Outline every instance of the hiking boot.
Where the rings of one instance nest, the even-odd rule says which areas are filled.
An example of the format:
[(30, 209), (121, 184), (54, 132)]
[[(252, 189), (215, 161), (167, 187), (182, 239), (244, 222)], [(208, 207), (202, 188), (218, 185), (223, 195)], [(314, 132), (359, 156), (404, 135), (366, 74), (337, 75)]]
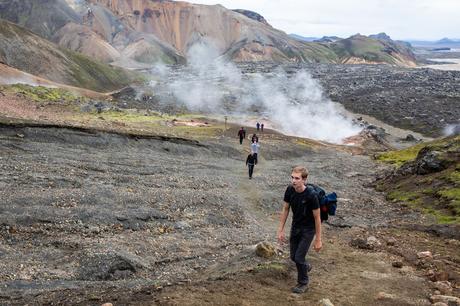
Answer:
[(292, 288), (292, 292), (298, 294), (300, 294), (306, 292), (308, 289), (308, 284), (298, 284), (296, 287)]

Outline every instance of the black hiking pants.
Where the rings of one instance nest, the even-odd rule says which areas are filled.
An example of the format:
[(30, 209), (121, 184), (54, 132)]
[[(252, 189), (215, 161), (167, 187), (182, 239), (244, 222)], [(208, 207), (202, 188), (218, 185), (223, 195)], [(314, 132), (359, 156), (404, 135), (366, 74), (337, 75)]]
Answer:
[(257, 160), (258, 153), (254, 153), (253, 152), (255, 165), (257, 165), (258, 161), (258, 158)]
[(240, 136), (239, 141), (240, 139), (240, 143), (241, 145), (243, 141), (243, 137)]
[(315, 228), (305, 228), (301, 229), (291, 228), (290, 243), (290, 256), (291, 260), (295, 262), (297, 268), (298, 276), (298, 284), (307, 285), (309, 281), (307, 267), (306, 255), (313, 239), (315, 235)]
[(252, 164), (248, 164), (249, 176), (249, 178), (252, 178), (254, 167), (254, 165)]

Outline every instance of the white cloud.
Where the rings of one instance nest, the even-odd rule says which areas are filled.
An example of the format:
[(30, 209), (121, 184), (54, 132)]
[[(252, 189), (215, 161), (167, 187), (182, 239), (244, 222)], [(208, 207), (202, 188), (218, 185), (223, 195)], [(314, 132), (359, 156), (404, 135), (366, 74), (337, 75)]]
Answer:
[(230, 9), (238, 8), (251, 10), (263, 15), (272, 26), (288, 33), (294, 33), (306, 36), (320, 37), (324, 35), (334, 35), (345, 37), (358, 33), (367, 35), (379, 32), (385, 32), (395, 39), (429, 39), (433, 40), (445, 37), (460, 38), (460, 20), (458, 16), (460, 12), (460, 0), (414, 0), (410, 1), (390, 0), (324, 0), (320, 1), (304, 0), (288, 0), (284, 1), (266, 0), (254, 0), (250, 1), (234, 0), (198, 0), (193, 3), (210, 4), (221, 4)]

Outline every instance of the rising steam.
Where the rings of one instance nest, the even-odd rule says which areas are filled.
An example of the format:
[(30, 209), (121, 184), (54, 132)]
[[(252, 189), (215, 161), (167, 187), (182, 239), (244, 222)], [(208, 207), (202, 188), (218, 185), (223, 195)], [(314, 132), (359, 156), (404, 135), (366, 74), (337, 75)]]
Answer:
[[(308, 72), (303, 70), (288, 76), (284, 70), (278, 69), (273, 72), (264, 74), (258, 73), (243, 74), (234, 64), (218, 57), (218, 52), (210, 46), (209, 42), (202, 42), (196, 44), (189, 49), (188, 56), (189, 62), (187, 66), (178, 70), (173, 70), (163, 65), (157, 65), (152, 74), (160, 77), (167, 92), (172, 93), (177, 100), (193, 111), (210, 112), (221, 114), (254, 116), (255, 115), (266, 118), (281, 131), (286, 134), (339, 143), (345, 138), (359, 133), (360, 129), (340, 114), (334, 103), (325, 97), (322, 89), (318, 82), (312, 78)], [(151, 82), (153, 87), (159, 86), (159, 82)]]

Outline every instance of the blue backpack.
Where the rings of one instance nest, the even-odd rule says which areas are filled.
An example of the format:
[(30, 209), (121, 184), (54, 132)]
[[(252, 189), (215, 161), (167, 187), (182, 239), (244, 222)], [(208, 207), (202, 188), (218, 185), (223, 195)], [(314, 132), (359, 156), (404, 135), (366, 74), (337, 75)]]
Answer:
[(320, 207), (321, 222), (328, 220), (329, 215), (334, 216), (335, 216), (337, 207), (337, 194), (334, 192), (330, 193), (326, 193), (325, 190), (318, 186), (313, 184), (308, 183), (306, 186), (310, 191), (316, 193), (317, 196), (319, 201)]

